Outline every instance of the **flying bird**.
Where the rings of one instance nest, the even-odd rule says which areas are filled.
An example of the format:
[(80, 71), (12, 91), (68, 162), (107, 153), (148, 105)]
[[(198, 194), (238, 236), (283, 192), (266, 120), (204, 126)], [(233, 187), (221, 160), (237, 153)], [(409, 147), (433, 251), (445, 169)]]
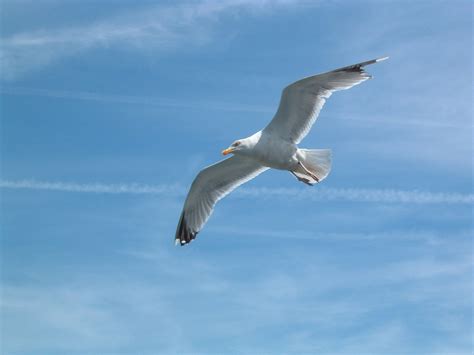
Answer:
[(331, 168), (331, 151), (327, 149), (302, 149), (297, 146), (309, 132), (325, 102), (336, 91), (348, 89), (371, 78), (364, 70), (365, 66), (379, 62), (389, 57), (385, 57), (359, 63), (299, 80), (289, 85), (283, 90), (277, 112), (270, 123), (262, 130), (246, 138), (236, 140), (229, 147), (222, 151), (223, 155), (233, 154), (233, 156), (205, 168), (194, 179), (184, 205), (177, 228), (175, 239), (176, 244), (185, 245), (194, 240), (209, 218), (217, 202), (239, 186), (252, 179), (270, 168), (289, 171), (300, 181), (308, 185), (319, 183), (327, 177)]

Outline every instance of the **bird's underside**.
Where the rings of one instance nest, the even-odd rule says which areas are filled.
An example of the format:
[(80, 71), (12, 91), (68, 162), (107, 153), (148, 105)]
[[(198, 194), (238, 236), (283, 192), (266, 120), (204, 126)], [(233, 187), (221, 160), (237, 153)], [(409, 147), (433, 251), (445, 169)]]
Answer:
[(317, 175), (305, 167), (303, 163), (299, 162), (299, 165), (301, 169), (301, 171), (291, 170), (290, 171), (297, 179), (299, 181), (311, 186), (315, 184), (315, 183), (319, 183), (321, 180)]
[(231, 146), (223, 151), (224, 156), (232, 152), (232, 157), (221, 161), (202, 170), (194, 180), (186, 199), (176, 232), (175, 238), (176, 244), (185, 245), (194, 240), (212, 213), (216, 203), (236, 188), (270, 168), (275, 168), (289, 171), (301, 182), (311, 185), (321, 182), (329, 174), (331, 167), (331, 153), (329, 149), (301, 149), (297, 146), (310, 130), (325, 102), (336, 91), (348, 89), (372, 77), (362, 68), (388, 58), (380, 58), (356, 64), (302, 79), (291, 84), (283, 90), (278, 109), (273, 119), (264, 129), (249, 137), (235, 141)]

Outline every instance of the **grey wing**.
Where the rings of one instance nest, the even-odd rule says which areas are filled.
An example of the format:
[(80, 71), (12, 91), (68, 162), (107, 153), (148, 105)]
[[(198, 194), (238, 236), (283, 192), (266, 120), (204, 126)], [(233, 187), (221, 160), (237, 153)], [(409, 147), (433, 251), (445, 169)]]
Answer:
[(269, 168), (267, 168), (250, 159), (239, 156), (232, 156), (231, 158), (221, 161), (202, 170), (197, 176), (193, 182), (186, 199), (176, 232), (175, 240), (176, 244), (184, 245), (193, 240), (212, 214), (214, 207), (217, 202), (239, 186), (255, 177)]
[(387, 59), (387, 57), (364, 62), (338, 69), (325, 73), (305, 78), (291, 84), (283, 90), (278, 110), (273, 119), (265, 129), (265, 131), (278, 136), (290, 142), (297, 144), (307, 135), (313, 124), (316, 120), (326, 100), (330, 97), (333, 92), (350, 88), (372, 77), (364, 71), (363, 67)]

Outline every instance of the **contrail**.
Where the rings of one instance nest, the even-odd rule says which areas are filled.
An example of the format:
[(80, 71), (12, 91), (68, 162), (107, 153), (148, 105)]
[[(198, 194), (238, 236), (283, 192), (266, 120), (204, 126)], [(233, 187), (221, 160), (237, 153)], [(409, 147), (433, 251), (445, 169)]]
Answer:
[(114, 184), (92, 183), (85, 184), (70, 182), (50, 182), (31, 180), (20, 180), (16, 181), (8, 180), (0, 180), (0, 188), (18, 189), (47, 190), (69, 192), (95, 193), (118, 194), (150, 194), (173, 195), (184, 195), (185, 191), (184, 189), (177, 185), (151, 185), (131, 183), (132, 184)]
[(346, 188), (339, 188), (321, 187), (310, 192), (295, 188), (249, 188), (236, 191), (236, 193), (246, 196), (254, 196), (263, 197), (267, 196), (297, 199), (308, 199), (326, 201), (341, 201), (364, 202), (393, 203), (405, 203), (428, 204), (438, 203), (459, 204), (470, 204), (474, 203), (474, 194), (465, 194), (448, 192), (448, 193), (431, 192), (414, 190), (376, 189)]
[[(251, 197), (268, 198), (303, 199), (308, 199), (320, 201), (343, 201), (377, 203), (446, 204), (474, 204), (474, 194), (466, 194), (450, 192), (433, 192), (414, 190), (376, 189), (346, 188), (338, 188), (324, 187), (311, 189), (293, 188), (279, 188), (249, 187), (236, 190), (233, 196), (243, 198)], [(151, 185), (134, 183), (124, 184), (83, 183), (65, 182), (50, 182), (31, 180), (0, 180), (0, 187), (6, 189), (19, 189), (44, 190), (83, 193), (128, 194), (150, 194), (183, 197), (188, 189), (183, 186), (174, 184)]]

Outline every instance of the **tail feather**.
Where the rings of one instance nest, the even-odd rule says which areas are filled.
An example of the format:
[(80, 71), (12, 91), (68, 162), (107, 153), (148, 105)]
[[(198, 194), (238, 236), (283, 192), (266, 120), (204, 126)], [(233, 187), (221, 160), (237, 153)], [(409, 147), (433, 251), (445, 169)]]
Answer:
[(293, 172), (298, 176), (307, 179), (310, 184), (320, 182), (327, 177), (331, 169), (331, 149), (299, 149), (299, 153), (301, 160), (301, 162), (307, 170), (317, 177), (317, 180), (307, 174), (303, 169), (299, 169)]

